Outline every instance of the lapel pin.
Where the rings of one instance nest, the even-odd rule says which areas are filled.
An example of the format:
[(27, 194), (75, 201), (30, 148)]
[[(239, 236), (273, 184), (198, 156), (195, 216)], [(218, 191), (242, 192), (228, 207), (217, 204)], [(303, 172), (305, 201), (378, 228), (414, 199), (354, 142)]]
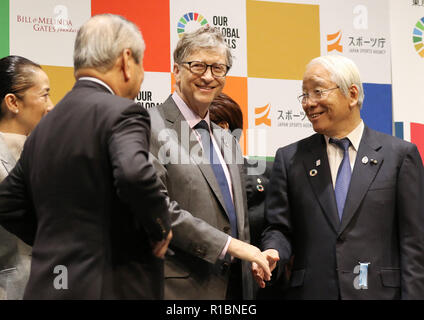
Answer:
[(311, 175), (309, 176), (313, 176), (312, 177), (317, 175), (318, 171), (315, 169), (311, 169), (309, 173)]
[(369, 160), (367, 156), (365, 156), (362, 158), (362, 162), (363, 164), (367, 164)]
[(256, 186), (258, 187), (256, 187), (259, 192), (263, 192), (264, 191), (264, 187), (260, 184), (258, 185)]
[(376, 164), (379, 162), (375, 159), (372, 159), (370, 160), (372, 164)]
[(318, 167), (319, 165), (320, 167), (321, 161), (319, 158), (316, 162), (316, 166)]
[(257, 183), (260, 184), (261, 184), (261, 179), (259, 178), (257, 178)]

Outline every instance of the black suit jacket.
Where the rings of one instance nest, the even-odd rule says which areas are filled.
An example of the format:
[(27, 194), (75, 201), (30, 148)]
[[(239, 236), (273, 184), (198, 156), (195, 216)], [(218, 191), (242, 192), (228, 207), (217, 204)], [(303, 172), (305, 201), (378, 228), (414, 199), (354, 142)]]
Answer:
[(79, 80), (74, 87), (39, 124), (26, 141), (22, 155), (15, 168), (0, 186), (0, 217), (4, 226), (33, 246), (31, 273), (24, 297), (28, 299), (80, 299), (163, 298), (163, 261), (152, 255), (150, 241), (163, 239), (169, 231), (170, 224), (165, 196), (159, 192), (159, 186), (154, 169), (148, 160), (150, 120), (147, 112), (132, 101), (110, 94), (106, 87), (91, 81)]
[[(264, 221), (265, 199), (268, 189), (270, 176), (272, 171), (273, 161), (260, 160), (256, 162), (244, 159), (244, 176), (246, 187), (246, 191), (248, 207), (248, 211), (250, 234), (250, 243), (255, 246), (259, 247), (260, 245), (261, 235), (264, 230)], [(249, 172), (249, 168), (253, 170), (258, 170), (263, 169), (263, 173), (259, 174)], [(262, 164), (263, 168), (259, 165), (259, 161), (263, 161)]]
[[(424, 173), (422, 161), (415, 145), (391, 136), (377, 132), (365, 127), (358, 151), (341, 223), (338, 217), (336, 204), (327, 155), (324, 137), (318, 134), (277, 150), (266, 206), (266, 219), (269, 226), (263, 237), (263, 247), (278, 249), (282, 264), (287, 262), (292, 252), (295, 258), (287, 297), (297, 299), (424, 299)], [(358, 289), (357, 283), (358, 279), (357, 267), (360, 263), (370, 262), (368, 273), (368, 289)], [(317, 174), (312, 173), (313, 169), (317, 170)]]

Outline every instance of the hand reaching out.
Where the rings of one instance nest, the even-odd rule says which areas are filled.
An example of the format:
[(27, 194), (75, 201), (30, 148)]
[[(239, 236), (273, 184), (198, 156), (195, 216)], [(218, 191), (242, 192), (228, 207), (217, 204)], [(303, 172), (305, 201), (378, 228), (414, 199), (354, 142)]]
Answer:
[(262, 271), (263, 278), (267, 281), (269, 281), (271, 277), (271, 272), (269, 266), (269, 262), (266, 256), (256, 247), (247, 243), (234, 238), (232, 238), (229, 245), (227, 252), (232, 256), (236, 257), (243, 260), (249, 261), (256, 264)]
[[(265, 288), (265, 281), (269, 281), (271, 279), (266, 276), (266, 273), (263, 268), (255, 262), (252, 262), (252, 272), (255, 279), (258, 284), (261, 288)], [(272, 272), (275, 268), (279, 259), (279, 255), (277, 250), (273, 249), (267, 249), (261, 253), (266, 259), (267, 261), (269, 266), (269, 270)]]

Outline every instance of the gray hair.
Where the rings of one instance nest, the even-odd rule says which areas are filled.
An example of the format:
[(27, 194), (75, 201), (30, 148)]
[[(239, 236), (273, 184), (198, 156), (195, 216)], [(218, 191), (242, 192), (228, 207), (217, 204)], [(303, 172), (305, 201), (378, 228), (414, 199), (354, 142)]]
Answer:
[(137, 64), (142, 60), (145, 48), (145, 44), (141, 33), (136, 25), (119, 15), (107, 14), (101, 14), (92, 17), (80, 28), (76, 36), (74, 52), (74, 71), (83, 68), (93, 68), (99, 71), (104, 72), (110, 70), (118, 57), (124, 49), (130, 49)]
[(314, 64), (319, 64), (329, 71), (331, 75), (331, 80), (338, 85), (342, 93), (347, 97), (349, 96), (349, 89), (352, 85), (356, 85), (358, 89), (358, 104), (359, 108), (362, 108), (364, 97), (364, 92), (361, 80), (359, 71), (355, 63), (350, 59), (346, 57), (339, 55), (328, 55), (319, 57), (313, 59), (307, 66), (308, 67)]
[(231, 68), (233, 62), (233, 58), (230, 49), (225, 41), (223, 36), (217, 28), (208, 26), (202, 27), (191, 33), (185, 33), (182, 38), (178, 42), (173, 54), (174, 62), (180, 64), (191, 54), (198, 49), (206, 49), (219, 50), (220, 47), (225, 53), (227, 62), (227, 65)]

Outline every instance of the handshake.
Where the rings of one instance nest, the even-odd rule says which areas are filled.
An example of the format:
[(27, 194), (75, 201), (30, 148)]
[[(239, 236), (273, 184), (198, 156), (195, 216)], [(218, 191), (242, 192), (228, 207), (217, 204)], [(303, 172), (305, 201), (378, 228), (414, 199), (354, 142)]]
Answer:
[(252, 261), (252, 273), (254, 278), (260, 287), (263, 288), (265, 287), (265, 281), (271, 281), (271, 273), (275, 268), (279, 259), (279, 255), (277, 250), (273, 249), (268, 249), (257, 254), (261, 255), (256, 259), (258, 261)]
[(250, 261), (252, 264), (252, 272), (255, 279), (258, 284), (261, 288), (265, 288), (265, 281), (271, 281), (271, 272), (275, 269), (276, 265), (279, 260), (279, 255), (277, 250), (273, 249), (268, 249), (262, 252), (256, 247), (252, 245), (234, 238), (232, 238), (229, 245), (228, 249), (228, 253), (233, 256), (243, 260)]

